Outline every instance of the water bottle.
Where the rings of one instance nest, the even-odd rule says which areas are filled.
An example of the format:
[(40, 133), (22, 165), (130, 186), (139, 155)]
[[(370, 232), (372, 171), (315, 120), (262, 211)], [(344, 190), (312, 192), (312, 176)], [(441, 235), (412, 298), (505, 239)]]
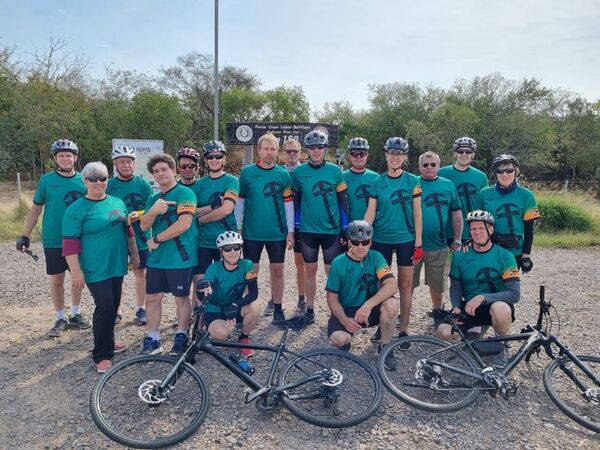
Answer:
[(229, 356), (230, 360), (237, 364), (238, 366), (241, 370), (249, 375), (252, 375), (255, 371), (254, 367), (250, 364), (250, 362), (246, 359), (239, 353), (231, 353)]

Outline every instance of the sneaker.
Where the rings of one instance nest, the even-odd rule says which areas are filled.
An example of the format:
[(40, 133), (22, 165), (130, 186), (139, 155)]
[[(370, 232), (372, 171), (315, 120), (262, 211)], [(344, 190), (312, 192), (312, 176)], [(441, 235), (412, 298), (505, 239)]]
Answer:
[(297, 303), (297, 309), (302, 312), (305, 312), (307, 304), (304, 296), (299, 296)]
[(70, 317), (68, 323), (69, 327), (75, 327), (81, 329), (86, 329), (90, 328), (91, 325), (85, 320), (81, 314), (77, 314), (75, 315)]
[(122, 314), (116, 314), (115, 320), (115, 324), (117, 324), (121, 322), (123, 318)]
[(281, 324), (285, 322), (285, 316), (283, 310), (278, 310), (280, 311), (274, 310), (273, 313), (273, 318), (272, 323), (275, 325)]
[(187, 334), (183, 333), (177, 333), (175, 334), (173, 347), (171, 349), (170, 354), (174, 354), (179, 355), (183, 354), (187, 348), (188, 343), (188, 339)]
[[(255, 350), (248, 348), (242, 348), (241, 347), (240, 352), (244, 358), (247, 358), (255, 354)], [(251, 343), (250, 338), (244, 338), (239, 340), (239, 343), (245, 344), (249, 344)]]
[(135, 321), (138, 325), (143, 326), (147, 325), (147, 320), (146, 313), (144, 308), (138, 308), (135, 314)]
[(102, 374), (106, 372), (111, 369), (112, 365), (112, 361), (108, 359), (105, 359), (95, 364), (98, 373)]
[(125, 343), (121, 342), (115, 341), (114, 348), (114, 354), (123, 352), (127, 349), (127, 345)]
[(273, 314), (274, 310), (274, 304), (273, 300), (270, 300), (265, 308), (263, 313), (265, 316), (269, 316)]
[(378, 327), (376, 331), (371, 338), (371, 342), (375, 343), (379, 343), (381, 340), (381, 330), (379, 326)]
[[(395, 358), (394, 351), (393, 347), (387, 354), (384, 360), (384, 368), (389, 371), (395, 371), (397, 368), (397, 362)], [(380, 347), (379, 346), (378, 353), (379, 354), (383, 349), (384, 348)]]
[(60, 336), (65, 329), (66, 329), (68, 324), (66, 319), (57, 319), (53, 327), (48, 331), (47, 335), (50, 337), (56, 337)]
[(308, 309), (304, 314), (303, 316), (304, 320), (304, 325), (306, 326), (311, 324), (314, 323), (315, 319), (314, 310), (313, 312), (309, 312)]
[(157, 354), (162, 352), (162, 348), (160, 342), (161, 341), (153, 340), (151, 337), (147, 336), (144, 338), (142, 352), (141, 350), (140, 354)]
[[(411, 345), (410, 342), (402, 342), (398, 347), (402, 349), (410, 349)], [(400, 332), (397, 337), (399, 339), (403, 338), (408, 336), (409, 335), (405, 332)]]

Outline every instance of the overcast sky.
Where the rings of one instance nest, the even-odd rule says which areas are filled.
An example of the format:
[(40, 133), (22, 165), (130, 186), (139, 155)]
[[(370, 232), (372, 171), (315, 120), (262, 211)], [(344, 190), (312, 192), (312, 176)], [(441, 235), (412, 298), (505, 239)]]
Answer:
[[(498, 72), (511, 79), (537, 77), (548, 87), (568, 89), (594, 101), (600, 99), (600, 0), (509, 0), (495, 1), (469, 0), (439, 1), (373, 0), (220, 0), (219, 63), (247, 68), (261, 79), (265, 88), (286, 85), (302, 85), (312, 109), (321, 108), (326, 101), (347, 100), (358, 108), (368, 107), (368, 84), (398, 81), (449, 88), (457, 78), (467, 78)], [(24, 53), (45, 47), (50, 36), (68, 40), (72, 51), (81, 51), (93, 61), (89, 71), (93, 77), (104, 77), (105, 65), (156, 74), (159, 67), (173, 65), (177, 57), (192, 51), (213, 53), (214, 0), (64, 0), (0, 0), (0, 43), (14, 45)]]

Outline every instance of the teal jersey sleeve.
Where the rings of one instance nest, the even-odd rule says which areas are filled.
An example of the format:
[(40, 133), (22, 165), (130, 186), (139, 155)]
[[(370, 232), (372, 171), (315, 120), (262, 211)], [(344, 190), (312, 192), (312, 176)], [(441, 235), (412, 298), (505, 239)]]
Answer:
[(337, 258), (344, 259), (341, 257), (345, 257), (345, 253), (337, 256), (332, 262), (326, 284), (326, 291), (334, 293), (339, 294), (341, 286), (340, 285), (341, 281), (340, 270), (342, 269), (342, 265), (340, 261), (336, 262)]
[(42, 176), (39, 181), (37, 187), (36, 191), (33, 198), (33, 203), (39, 206), (43, 206), (45, 204), (46, 196), (46, 177)]

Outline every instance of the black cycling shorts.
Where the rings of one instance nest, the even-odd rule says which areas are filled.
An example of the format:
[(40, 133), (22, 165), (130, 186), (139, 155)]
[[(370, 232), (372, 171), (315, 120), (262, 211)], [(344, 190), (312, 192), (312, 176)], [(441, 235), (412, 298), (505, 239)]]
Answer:
[(249, 240), (245, 239), (243, 245), (243, 256), (257, 265), (260, 261), (261, 253), (266, 246), (269, 262), (275, 264), (280, 263), (284, 263), (285, 259), (286, 245), (286, 240), (280, 241), (263, 241)]
[[(207, 326), (209, 326), (213, 321), (218, 320), (226, 320), (225, 318), (225, 314), (222, 312), (206, 312), (205, 310), (204, 315), (204, 320)], [(239, 308), (237, 313), (236, 322), (243, 322), (243, 319), (241, 315), (241, 308)]]
[(192, 276), (193, 268), (172, 269), (164, 269), (148, 267), (146, 275), (146, 294), (169, 293), (176, 297), (185, 297), (189, 295)]
[[(343, 331), (352, 335), (342, 324), (336, 317), (332, 315), (328, 322), (328, 331), (327, 329), (328, 336), (331, 336), (334, 332), (339, 331)], [(380, 324), (381, 304), (379, 304), (371, 310), (368, 320), (368, 327), (372, 327)], [(346, 308), (343, 308), (345, 313), (347, 317), (353, 318), (360, 307), (350, 307)], [(363, 329), (367, 327), (363, 325)]]
[[(471, 328), (478, 326), (487, 325), (492, 325), (491, 308), (492, 304), (481, 304), (475, 311), (475, 316), (468, 316), (459, 327), (465, 332)], [(509, 308), (510, 306), (512, 322), (515, 322), (514, 305), (509, 303), (508, 304)], [(465, 309), (466, 302), (461, 305), (461, 310), (463, 314), (466, 314)]]
[(396, 256), (396, 261), (398, 266), (404, 266), (402, 267), (412, 266), (412, 258), (415, 248), (414, 241), (398, 244), (386, 244), (373, 241), (371, 249), (378, 251), (383, 255), (387, 263), (391, 266), (393, 253), (395, 250)]
[(69, 269), (66, 259), (62, 254), (62, 248), (44, 248), (45, 259), (46, 267), (46, 274), (51, 275), (61, 274), (65, 272)]
[(146, 269), (147, 267), (147, 263), (149, 255), (149, 249), (146, 249), (142, 250), (138, 250), (138, 254), (140, 262), (138, 269)]
[(300, 232), (302, 254), (305, 263), (314, 263), (318, 262), (319, 246), (323, 252), (324, 265), (330, 265), (333, 260), (340, 252), (339, 234), (329, 235), (313, 233)]
[(301, 246), (301, 242), (299, 229), (298, 231), (297, 227), (295, 230), (294, 228), (294, 240), (295, 240), (293, 249), (294, 253), (302, 253)]
[(204, 274), (209, 265), (213, 262), (220, 260), (220, 253), (219, 249), (214, 249), (208, 248), (198, 247), (198, 263), (193, 272), (193, 275)]

